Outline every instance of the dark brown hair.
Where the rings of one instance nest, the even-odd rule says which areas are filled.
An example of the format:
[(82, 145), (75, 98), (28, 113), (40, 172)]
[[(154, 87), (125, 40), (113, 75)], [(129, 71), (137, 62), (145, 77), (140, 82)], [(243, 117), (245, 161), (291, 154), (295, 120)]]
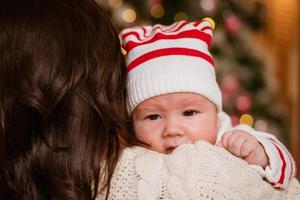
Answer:
[(0, 0), (0, 7), (0, 176), (0, 199), (46, 200), (51, 199), (60, 200), (95, 199), (97, 192), (97, 188), (104, 188), (108, 185), (120, 153), (120, 142), (129, 145), (129, 136), (127, 132), (126, 93), (126, 71), (117, 33), (111, 23), (102, 12), (98, 5), (92, 0)]

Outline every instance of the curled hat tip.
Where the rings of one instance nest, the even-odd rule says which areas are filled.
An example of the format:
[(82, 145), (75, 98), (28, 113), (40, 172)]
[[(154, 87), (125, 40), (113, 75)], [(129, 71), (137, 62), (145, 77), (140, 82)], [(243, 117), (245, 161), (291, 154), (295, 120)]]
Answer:
[(215, 22), (212, 18), (208, 17), (204, 18), (203, 17), (202, 21), (207, 21), (211, 26), (212, 30), (216, 29), (215, 28)]
[(127, 51), (122, 47), (121, 46), (121, 51), (124, 56), (127, 54)]

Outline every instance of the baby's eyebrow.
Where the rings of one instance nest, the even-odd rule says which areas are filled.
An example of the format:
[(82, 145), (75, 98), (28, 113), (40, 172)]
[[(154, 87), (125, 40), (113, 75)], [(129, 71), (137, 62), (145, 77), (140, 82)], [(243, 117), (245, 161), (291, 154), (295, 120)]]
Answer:
[(165, 110), (163, 109), (164, 105), (160, 105), (163, 103), (159, 102), (154, 102), (156, 103), (146, 104), (140, 105), (135, 109), (138, 110)]
[(133, 112), (136, 112), (138, 114), (150, 112), (154, 112), (159, 111), (159, 108), (158, 108), (154, 106), (144, 106), (146, 107), (138, 108)]
[(182, 105), (186, 105), (197, 106), (202, 105), (200, 106), (205, 105), (206, 101), (202, 100), (203, 99), (199, 100), (200, 99), (197, 100), (191, 99), (187, 99), (183, 101), (182, 100)]

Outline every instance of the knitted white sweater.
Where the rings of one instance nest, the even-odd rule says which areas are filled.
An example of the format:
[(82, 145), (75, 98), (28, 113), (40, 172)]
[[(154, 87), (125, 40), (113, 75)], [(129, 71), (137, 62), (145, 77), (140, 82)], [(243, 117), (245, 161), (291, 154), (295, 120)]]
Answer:
[[(214, 146), (203, 141), (199, 141), (194, 144), (188, 144), (178, 147), (173, 153), (168, 155), (155, 152), (140, 147), (126, 148), (123, 153), (118, 164), (111, 182), (109, 199), (118, 200), (155, 200), (159, 199), (186, 200), (196, 200), (200, 199), (213, 200), (222, 200), (226, 199), (235, 200), (240, 200), (244, 199), (255, 200), (300, 199), (300, 187), (299, 183), (296, 179), (292, 179), (288, 187), (285, 191), (276, 190), (270, 184), (263, 180), (259, 174), (244, 161), (233, 156), (225, 150)], [(98, 200), (103, 199), (103, 195), (99, 194)]]

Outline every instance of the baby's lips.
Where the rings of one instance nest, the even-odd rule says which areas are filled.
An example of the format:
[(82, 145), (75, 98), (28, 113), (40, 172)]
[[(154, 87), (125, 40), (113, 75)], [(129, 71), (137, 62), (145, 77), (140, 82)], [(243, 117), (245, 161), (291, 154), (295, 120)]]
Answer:
[(173, 152), (179, 145), (175, 146), (171, 146), (166, 148), (166, 153), (168, 153), (168, 154)]

